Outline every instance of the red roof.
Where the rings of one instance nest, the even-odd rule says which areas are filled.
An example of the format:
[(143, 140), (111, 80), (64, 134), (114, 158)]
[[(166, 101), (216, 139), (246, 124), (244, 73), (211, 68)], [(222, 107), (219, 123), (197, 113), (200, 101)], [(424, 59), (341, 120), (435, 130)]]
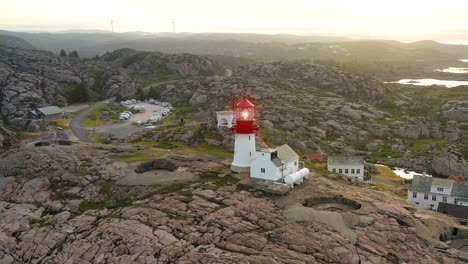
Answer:
[(237, 101), (236, 108), (253, 108), (254, 106), (254, 104), (247, 99), (246, 96), (242, 96), (244, 97), (238, 102)]
[(309, 154), (304, 156), (303, 158), (309, 160), (320, 160), (321, 158), (321, 154), (319, 153), (312, 153), (314, 154)]
[(464, 182), (465, 180), (463, 176), (449, 176), (448, 179), (451, 180), (455, 181)]

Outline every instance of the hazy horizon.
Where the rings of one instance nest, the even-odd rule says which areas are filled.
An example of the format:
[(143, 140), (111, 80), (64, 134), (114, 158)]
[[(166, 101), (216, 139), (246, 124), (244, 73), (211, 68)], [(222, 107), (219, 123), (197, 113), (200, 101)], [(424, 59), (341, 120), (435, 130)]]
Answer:
[(172, 21), (176, 21), (176, 32), (211, 33), (249, 33), (345, 36), (359, 38), (382, 38), (409, 41), (432, 39), (442, 42), (461, 42), (468, 41), (468, 29), (461, 26), (467, 24), (468, 1), (451, 0), (442, 2), (434, 0), (422, 1), (409, 1), (397, 0), (390, 3), (367, 0), (345, 2), (337, 0), (320, 1), (304, 0), (281, 1), (275, 0), (241, 0), (233, 2), (208, 0), (193, 1), (187, 0), (162, 1), (136, 0), (97, 1), (83, 0), (79, 2), (51, 0), (38, 1), (28, 0), (8, 1), (0, 0), (2, 8), (0, 19), (0, 29), (14, 31), (41, 32), (53, 32), (69, 30), (111, 30), (110, 20), (114, 20), (114, 32), (131, 32), (135, 31), (152, 32), (172, 32)]

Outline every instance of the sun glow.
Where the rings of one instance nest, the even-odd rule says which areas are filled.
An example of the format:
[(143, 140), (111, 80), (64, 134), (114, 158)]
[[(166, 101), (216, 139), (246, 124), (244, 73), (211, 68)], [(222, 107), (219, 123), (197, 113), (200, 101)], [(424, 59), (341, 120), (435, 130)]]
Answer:
[(467, 1), (454, 0), (450, 1), (444, 1), (442, 5), (439, 0), (400, 0), (386, 1), (364, 0), (351, 1), (333, 0), (324, 1), (308, 0), (309, 5), (316, 8), (321, 8), (350, 16), (361, 17), (407, 17), (430, 16), (456, 11), (462, 8), (466, 9), (468, 5)]
[(176, 21), (176, 32), (245, 32), (268, 33), (317, 34), (325, 35), (336, 34), (366, 36), (372, 34), (381, 36), (389, 34), (417, 39), (425, 38), (427, 33), (432, 33), (427, 38), (439, 38), (441, 33), (449, 31), (455, 37), (459, 34), (465, 34), (468, 23), (468, 1), (454, 0), (400, 0), (386, 1), (364, 0), (347, 1), (341, 0), (246, 0), (230, 1), (208, 0), (174, 0), (170, 1), (156, 0), (91, 0), (71, 1), (49, 0), (38, 1), (34, 0), (0, 0), (0, 29), (10, 30), (53, 31), (72, 29), (92, 29), (111, 30), (110, 21), (114, 20), (115, 32), (137, 31), (156, 32), (165, 32), (172, 31), (171, 21)]

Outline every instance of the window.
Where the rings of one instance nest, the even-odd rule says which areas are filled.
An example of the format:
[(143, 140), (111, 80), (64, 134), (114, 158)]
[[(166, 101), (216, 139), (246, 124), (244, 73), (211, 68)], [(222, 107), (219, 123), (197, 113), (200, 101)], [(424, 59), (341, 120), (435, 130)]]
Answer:
[(265, 173), (265, 168), (261, 168), (261, 173)]
[(417, 192), (413, 192), (413, 198), (417, 198)]
[(439, 192), (443, 192), (444, 190), (445, 189), (441, 187), (437, 187), (437, 191)]
[(251, 152), (249, 152), (249, 156), (251, 156)]
[(427, 200), (428, 200), (428, 194), (424, 194), (424, 199)]
[(332, 172), (336, 173), (336, 169), (334, 168), (333, 167)]
[(419, 202), (414, 203), (417, 205), (419, 205)]
[(342, 169), (339, 169), (339, 173), (342, 173)]
[(294, 161), (294, 166), (297, 166), (297, 161)]
[(349, 170), (347, 169), (345, 169), (345, 174), (348, 174), (349, 172)]
[(444, 196), (442, 199), (442, 202), (447, 203), (447, 197)]
[(251, 140), (251, 136), (249, 136), (249, 140)]
[(458, 204), (459, 203), (459, 199), (458, 198), (454, 198), (454, 204)]
[(354, 174), (355, 173), (355, 169), (351, 169), (351, 174)]
[(432, 201), (436, 201), (436, 195), (432, 195)]
[(356, 169), (356, 173), (359, 174), (360, 174), (360, 169)]

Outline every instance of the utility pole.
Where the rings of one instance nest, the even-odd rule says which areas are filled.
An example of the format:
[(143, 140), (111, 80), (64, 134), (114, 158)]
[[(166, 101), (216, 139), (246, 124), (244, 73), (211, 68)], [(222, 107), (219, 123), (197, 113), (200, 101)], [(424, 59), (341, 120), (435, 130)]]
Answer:
[(111, 25), (111, 31), (114, 32), (114, 20), (112, 20), (110, 21)]

